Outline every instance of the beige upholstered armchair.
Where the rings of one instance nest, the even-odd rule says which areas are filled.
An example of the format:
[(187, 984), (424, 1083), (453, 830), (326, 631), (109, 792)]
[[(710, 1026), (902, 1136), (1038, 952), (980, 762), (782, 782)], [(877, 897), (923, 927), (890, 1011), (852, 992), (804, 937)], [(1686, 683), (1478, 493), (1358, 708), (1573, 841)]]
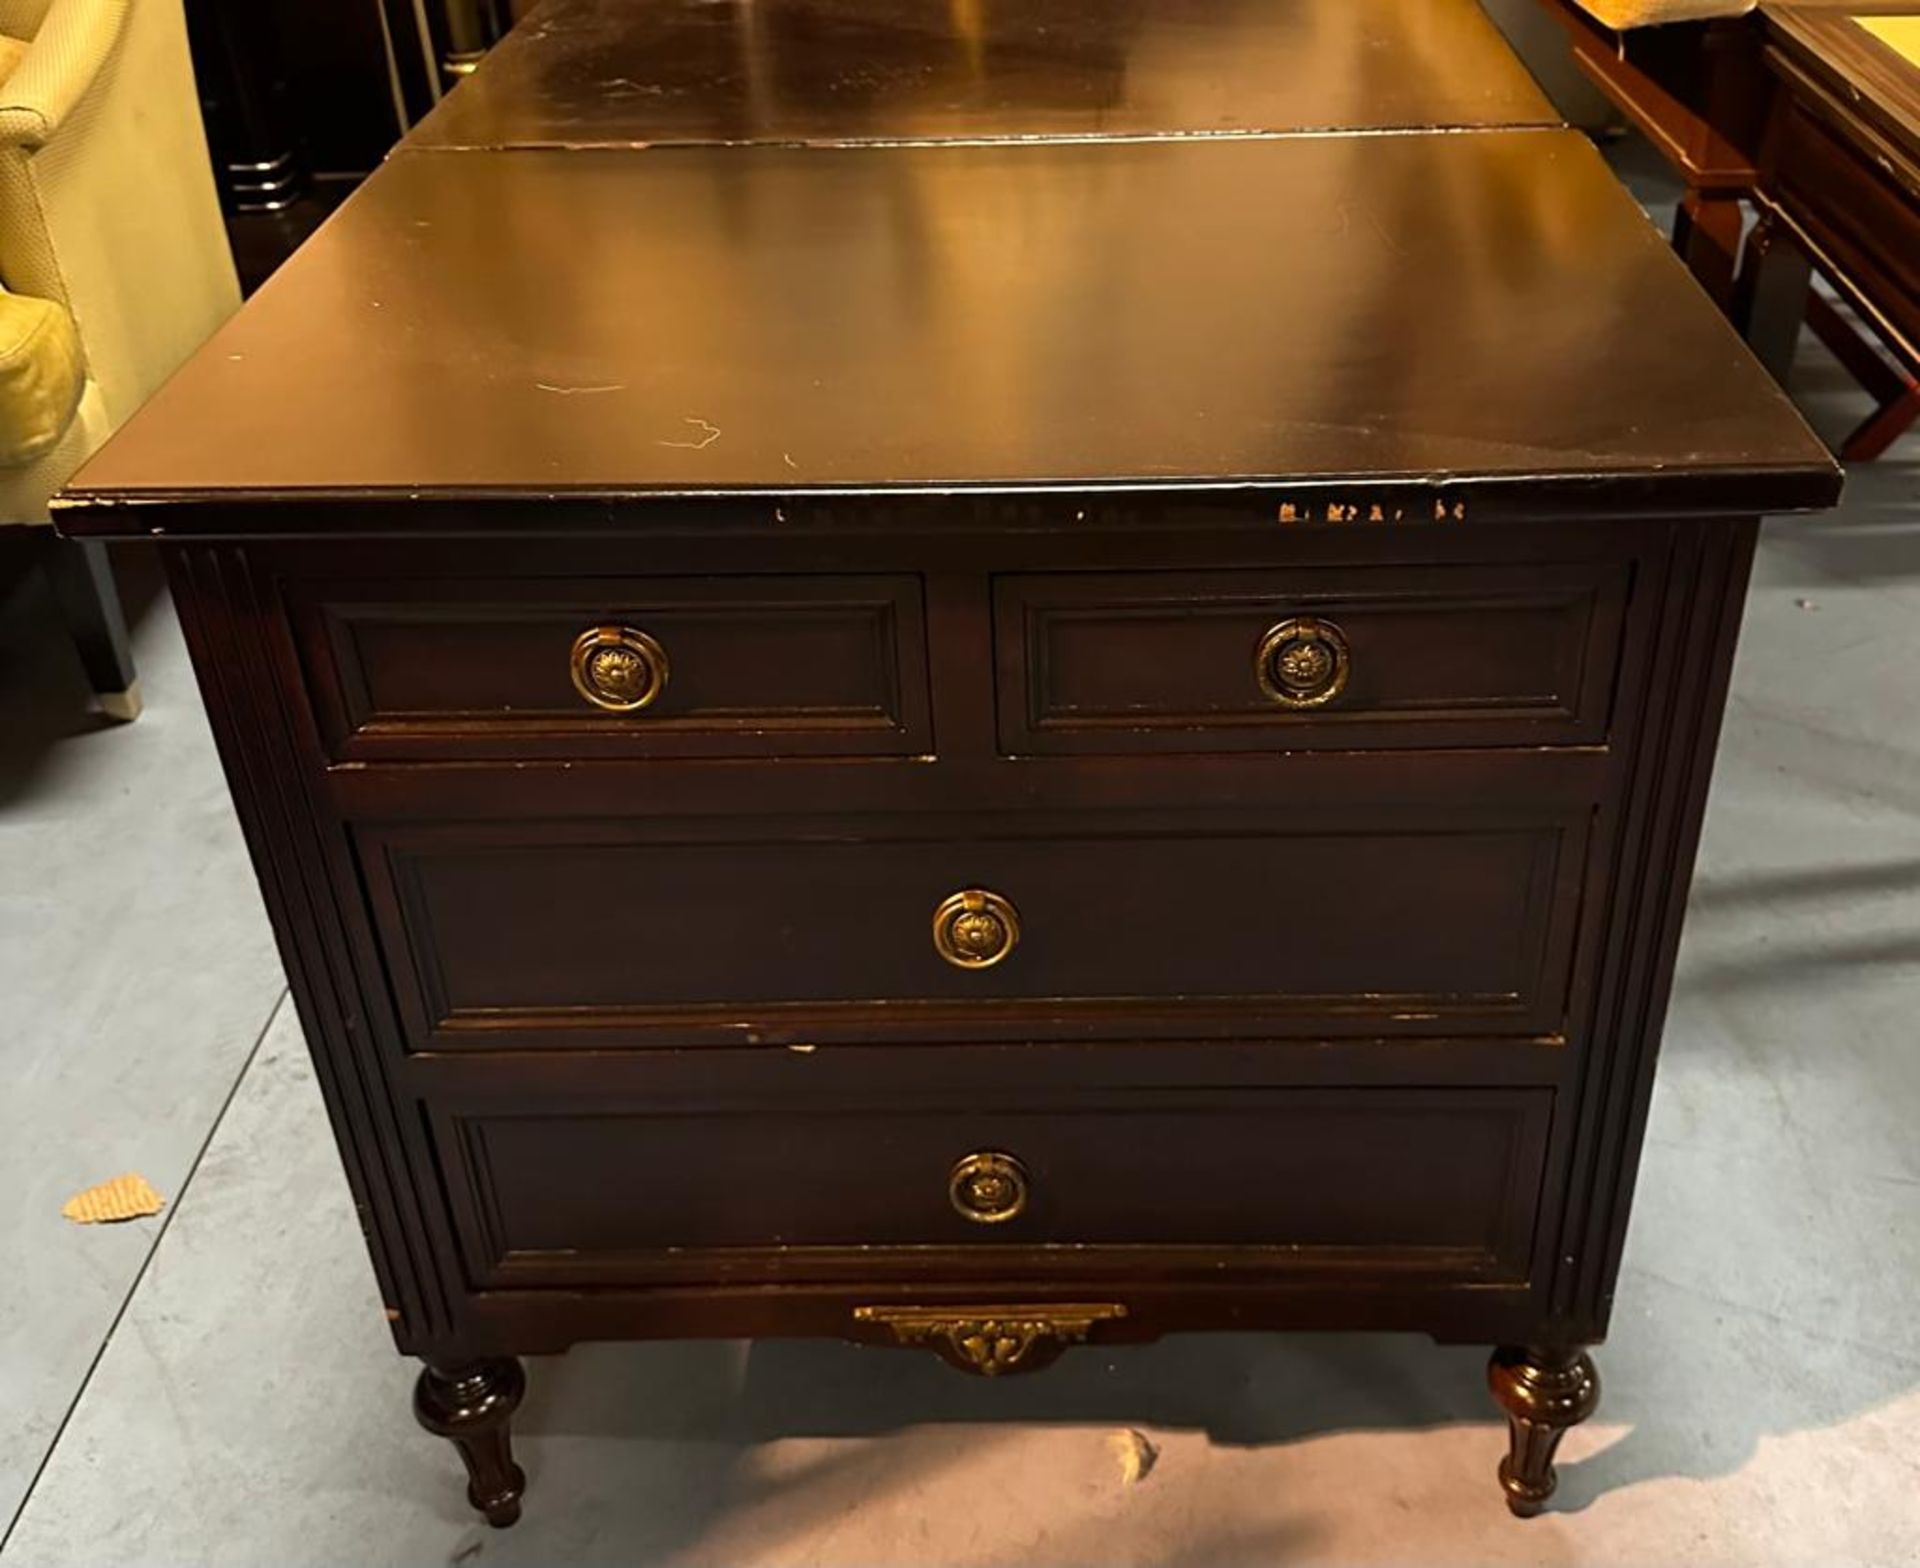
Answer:
[[(211, 174), (189, 58), (181, 0), (0, 0), (0, 389), (0, 523), (45, 524), (49, 499), (79, 464), (237, 305), (238, 291)], [(127, 719), (138, 712), (137, 690), (111, 571), (99, 545), (59, 541), (46, 532), (43, 559), (104, 712)]]

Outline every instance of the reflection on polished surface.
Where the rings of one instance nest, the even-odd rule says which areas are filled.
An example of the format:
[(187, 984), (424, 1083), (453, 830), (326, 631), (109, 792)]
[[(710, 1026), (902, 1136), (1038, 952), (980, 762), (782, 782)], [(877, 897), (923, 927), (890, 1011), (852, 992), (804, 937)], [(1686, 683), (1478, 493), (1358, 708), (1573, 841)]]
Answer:
[(828, 154), (799, 150), (398, 155), (81, 477), (81, 489), (478, 488), (650, 491), (1207, 480), (1444, 474), (1513, 477), (1801, 467), (1825, 476), (1826, 456), (1580, 135), (1526, 131), (1469, 135), (915, 148)]
[(411, 138), (410, 146), (576, 145), (726, 141), (912, 140), (1545, 124), (1559, 118), (1473, 0), (1046, 0), (547, 0)]

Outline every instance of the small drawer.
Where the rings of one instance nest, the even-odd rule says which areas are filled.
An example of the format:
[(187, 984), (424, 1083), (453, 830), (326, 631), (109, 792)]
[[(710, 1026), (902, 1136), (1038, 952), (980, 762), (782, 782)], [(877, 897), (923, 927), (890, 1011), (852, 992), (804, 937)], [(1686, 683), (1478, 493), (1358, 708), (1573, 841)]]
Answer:
[(1629, 575), (1623, 562), (1585, 564), (1436, 566), (1185, 573), (1036, 574), (1001, 577), (995, 599), (1001, 747), (1008, 754), (1577, 745), (1606, 738)]
[(1398, 808), (1388, 822), (1356, 812), (1229, 813), (1122, 821), (995, 819), (975, 824), (894, 819), (804, 823), (661, 820), (357, 828), (363, 866), (413, 1042), (431, 1050), (867, 1039), (1356, 1034), (1549, 1034), (1562, 1029), (1588, 854), (1590, 807)]
[(921, 584), (915, 575), (568, 579), (343, 580), (295, 583), (289, 605), (323, 733), (333, 756), (356, 760), (633, 756), (683, 757), (924, 754), (932, 751)]
[(475, 1285), (508, 1288), (660, 1283), (1000, 1278), (1266, 1275), (1279, 1278), (1389, 1272), (1396, 1280), (1506, 1282), (1527, 1278), (1553, 1100), (1550, 1087), (1186, 1087), (1148, 1082), (1075, 1090), (1035, 1089), (1010, 1062), (957, 1093), (890, 1088), (840, 1095), (807, 1090), (807, 1063), (778, 1063), (757, 1091), (721, 1088), (659, 1096), (520, 1094), (435, 1103), (430, 1112), (467, 1268)]

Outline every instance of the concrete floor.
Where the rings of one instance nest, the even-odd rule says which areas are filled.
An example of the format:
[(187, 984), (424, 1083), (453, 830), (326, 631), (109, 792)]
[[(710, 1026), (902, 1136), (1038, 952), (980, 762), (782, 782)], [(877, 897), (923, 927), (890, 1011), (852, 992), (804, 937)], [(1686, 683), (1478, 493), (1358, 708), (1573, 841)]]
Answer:
[[(415, 1430), (407, 1408), (411, 1369), (394, 1355), (168, 605), (136, 572), (147, 715), (131, 729), (94, 728), (50, 610), (29, 582), (0, 616), (0, 1252), (0, 1554), (8, 1568), (61, 1564), (1131, 1564), (1913, 1564), (1920, 1554), (1920, 797), (1920, 441), (1855, 474), (1840, 514), (1768, 525), (1748, 612), (1611, 1343), (1602, 1413), (1565, 1443), (1558, 1511), (1526, 1525), (1507, 1518), (1492, 1476), (1504, 1440), (1482, 1390), (1482, 1354), (1391, 1337), (1189, 1337), (1123, 1353), (1075, 1352), (1043, 1376), (996, 1385), (958, 1378), (924, 1357), (808, 1342), (591, 1347), (535, 1364), (518, 1447), (532, 1482), (525, 1521), (490, 1533), (466, 1512), (451, 1450)], [(162, 1218), (82, 1230), (56, 1216), (67, 1192), (132, 1166), (175, 1200)], [(1809, 346), (1795, 392), (1829, 435), (1862, 412), (1842, 372)], [(1161, 1446), (1152, 1474), (1125, 1485), (1110, 1439), (1134, 1427)]]

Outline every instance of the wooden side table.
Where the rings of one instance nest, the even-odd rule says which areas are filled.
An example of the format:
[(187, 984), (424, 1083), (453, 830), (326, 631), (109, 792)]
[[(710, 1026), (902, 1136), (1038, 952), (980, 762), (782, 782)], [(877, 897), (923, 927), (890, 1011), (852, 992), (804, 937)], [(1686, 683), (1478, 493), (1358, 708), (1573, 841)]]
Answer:
[[(1802, 317), (1875, 398), (1878, 408), (1840, 443), (1843, 458), (1865, 461), (1876, 457), (1920, 416), (1920, 7), (1911, 0), (1855, 0), (1844, 9), (1794, 5), (1768, 6), (1766, 62), (1775, 86), (1758, 154), (1754, 192), (1761, 216), (1750, 242), (1735, 312), (1764, 361), (1783, 369)], [(1868, 329), (1865, 337), (1807, 284), (1817, 269)]]
[[(1701, 285), (1734, 317), (1767, 365), (1783, 378), (1804, 320), (1876, 399), (1876, 411), (1841, 443), (1841, 455), (1853, 461), (1877, 457), (1920, 413), (1920, 71), (1915, 0), (1834, 0), (1830, 3), (1766, 4), (1744, 17), (1615, 33), (1597, 24), (1575, 0), (1542, 0), (1568, 30), (1577, 63), (1668, 161), (1685, 185), (1673, 240)], [(1865, 336), (1808, 284), (1817, 269), (1867, 327)], [(1746, 202), (1759, 208), (1759, 222), (1742, 246)]]

